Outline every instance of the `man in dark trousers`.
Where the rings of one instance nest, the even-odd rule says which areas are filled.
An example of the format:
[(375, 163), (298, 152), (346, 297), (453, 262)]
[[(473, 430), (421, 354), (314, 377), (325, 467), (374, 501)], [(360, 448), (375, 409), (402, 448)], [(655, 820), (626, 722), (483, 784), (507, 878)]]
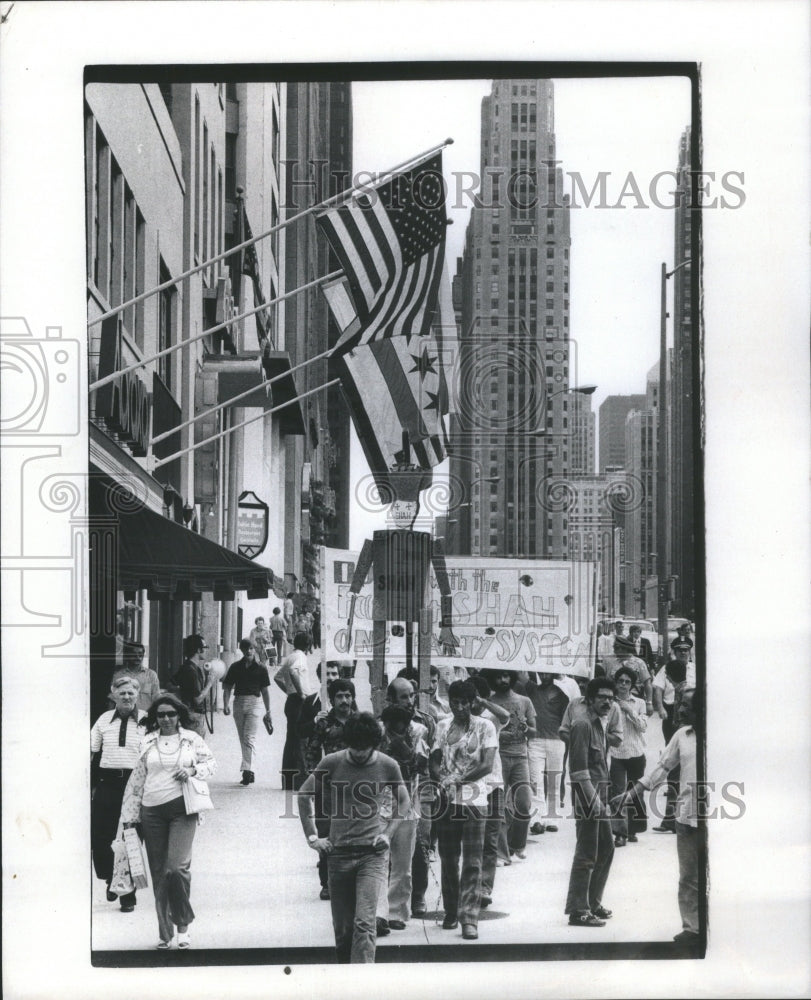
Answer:
[(231, 694), (234, 693), (234, 718), (240, 742), (242, 757), (241, 766), (242, 776), (241, 785), (246, 786), (254, 782), (253, 760), (259, 719), (259, 699), (264, 702), (265, 711), (263, 721), (269, 734), (273, 731), (270, 707), (269, 676), (267, 669), (257, 658), (254, 644), (248, 639), (242, 639), (238, 645), (243, 654), (242, 658), (232, 663), (223, 679), (223, 712), (226, 716), (231, 714)]
[(206, 728), (204, 712), (206, 698), (217, 680), (212, 672), (207, 674), (204, 666), (208, 647), (202, 636), (198, 634), (193, 634), (186, 637), (183, 641), (184, 662), (174, 676), (173, 680), (178, 690), (178, 695), (189, 710), (190, 727), (202, 737), (206, 736)]
[(606, 727), (608, 716), (615, 697), (615, 684), (610, 678), (592, 678), (586, 688), (586, 712), (575, 718), (571, 725), (569, 743), (569, 764), (576, 823), (576, 846), (571, 870), (565, 913), (569, 915), (569, 924), (586, 927), (602, 927), (612, 912), (602, 906), (602, 898), (613, 858), (614, 848), (609, 806), (611, 786), (607, 758)]
[[(374, 963), (376, 948), (376, 906), (388, 876), (390, 836), (398, 820), (407, 814), (410, 803), (399, 767), (394, 760), (376, 749), (382, 738), (381, 726), (370, 713), (362, 713), (346, 722), (344, 732), (347, 749), (324, 757), (299, 789), (298, 796), (301, 823), (310, 848), (328, 856), (329, 888), (338, 963)], [(330, 821), (329, 838), (319, 837), (315, 824), (313, 802), (315, 795), (322, 794)], [(386, 822), (380, 814), (389, 789), (392, 802), (391, 818)]]

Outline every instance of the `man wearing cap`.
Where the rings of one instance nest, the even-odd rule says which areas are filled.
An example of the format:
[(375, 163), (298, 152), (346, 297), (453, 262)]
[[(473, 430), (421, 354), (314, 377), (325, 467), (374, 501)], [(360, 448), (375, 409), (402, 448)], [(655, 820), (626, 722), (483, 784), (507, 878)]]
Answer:
[(179, 696), (189, 710), (190, 728), (203, 738), (207, 734), (204, 713), (206, 699), (216, 682), (216, 676), (211, 672), (206, 673), (205, 666), (208, 645), (200, 634), (193, 634), (186, 637), (183, 641), (184, 662), (178, 670), (173, 679), (178, 691)]
[(269, 734), (273, 731), (270, 706), (270, 678), (266, 667), (257, 660), (254, 643), (247, 639), (241, 639), (239, 645), (243, 657), (232, 663), (223, 679), (223, 712), (226, 716), (231, 714), (231, 696), (234, 692), (234, 718), (241, 748), (242, 759), (240, 767), (242, 772), (241, 785), (246, 786), (254, 782), (253, 761), (259, 717), (259, 698), (263, 701), (265, 709), (263, 721)]

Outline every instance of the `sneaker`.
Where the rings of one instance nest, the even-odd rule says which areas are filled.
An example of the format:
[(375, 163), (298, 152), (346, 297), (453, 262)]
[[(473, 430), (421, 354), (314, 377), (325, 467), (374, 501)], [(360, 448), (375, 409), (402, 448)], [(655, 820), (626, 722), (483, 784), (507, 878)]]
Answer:
[(530, 827), (530, 833), (533, 835), (539, 835), (544, 833), (546, 829), (543, 823), (537, 822)]
[(330, 900), (330, 894), (328, 886), (325, 885), (321, 888), (319, 896), (320, 900)]
[(595, 927), (600, 927), (605, 926), (606, 921), (599, 918), (589, 911), (574, 913), (570, 914), (568, 922), (570, 926)]

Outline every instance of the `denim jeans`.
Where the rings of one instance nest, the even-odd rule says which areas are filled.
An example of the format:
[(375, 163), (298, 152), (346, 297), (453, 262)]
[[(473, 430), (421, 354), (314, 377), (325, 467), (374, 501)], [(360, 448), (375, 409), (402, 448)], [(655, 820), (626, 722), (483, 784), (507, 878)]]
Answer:
[[(646, 759), (644, 755), (632, 758), (620, 759), (612, 756), (610, 767), (610, 776), (612, 784), (612, 797), (624, 793), (627, 789), (629, 782), (634, 782), (644, 777)], [(638, 795), (634, 792), (623, 812), (612, 820), (614, 835), (623, 837), (645, 831), (647, 827), (647, 819), (643, 796)]]
[(409, 920), (412, 889), (412, 860), (414, 853), (418, 819), (403, 819), (396, 821), (390, 839), (390, 865), (388, 885), (384, 882), (378, 903), (377, 916), (387, 920), (391, 918), (405, 922)]
[(480, 907), (482, 868), (482, 855), (485, 825), (484, 808), (460, 805), (447, 805), (438, 821), (439, 847), (443, 903), (446, 916), (457, 917), (464, 924), (477, 925)]
[(481, 894), (488, 897), (492, 896), (497, 863), (499, 840), (499, 835), (504, 823), (504, 790), (500, 787), (492, 789), (488, 797), (488, 807), (485, 825), (482, 858), (482, 877)]
[(601, 904), (614, 852), (614, 844), (610, 818), (585, 818), (576, 820), (576, 846), (571, 871), (565, 913), (569, 914), (587, 911)]
[(256, 742), (256, 734), (258, 730), (260, 698), (252, 695), (235, 696), (233, 704), (233, 715), (240, 742), (242, 758), (240, 770), (245, 771), (252, 771)]
[(330, 853), (328, 861), (330, 899), (338, 963), (371, 963), (375, 962), (376, 938), (376, 909), (382, 886), (386, 884), (389, 862), (389, 852), (371, 853), (358, 856)]
[(501, 757), (505, 796), (505, 812), (506, 844), (509, 851), (523, 850), (526, 846), (532, 806), (532, 799), (528, 755), (521, 756), (501, 753)]
[(198, 814), (186, 814), (183, 796), (154, 807), (142, 806), (141, 825), (149, 863), (161, 941), (172, 941), (175, 925), (186, 926), (194, 920), (194, 914), (190, 902), (190, 895), (192, 846), (198, 823)]
[(705, 831), (676, 821), (677, 849), (679, 865), (679, 877), (678, 900), (683, 929), (698, 934), (699, 930), (698, 912), (699, 908), (698, 885), (698, 869), (705, 837)]

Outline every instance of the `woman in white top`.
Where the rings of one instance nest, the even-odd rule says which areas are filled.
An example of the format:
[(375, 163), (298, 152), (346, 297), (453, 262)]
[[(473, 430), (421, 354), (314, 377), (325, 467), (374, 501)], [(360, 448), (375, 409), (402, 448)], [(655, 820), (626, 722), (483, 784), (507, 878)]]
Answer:
[(141, 745), (139, 758), (126, 787), (121, 813), (124, 828), (140, 824), (148, 855), (160, 935), (158, 949), (171, 948), (176, 924), (178, 948), (190, 947), (188, 927), (195, 917), (189, 900), (191, 851), (199, 815), (186, 813), (182, 787), (190, 776), (206, 778), (213, 774), (216, 766), (213, 756), (201, 737), (189, 728), (188, 709), (176, 696), (166, 693), (156, 698), (146, 715), (146, 732)]
[[(621, 712), (623, 725), (623, 738), (619, 745), (611, 748), (610, 776), (614, 795), (625, 792), (629, 784), (643, 777), (645, 770), (645, 734), (647, 726), (646, 705), (645, 701), (631, 694), (631, 688), (637, 678), (634, 670), (626, 666), (621, 666), (614, 675), (617, 697), (617, 704)], [(643, 800), (635, 795), (617, 817), (612, 822), (616, 847), (625, 846), (628, 841), (637, 842), (637, 833), (646, 830), (647, 822)]]

